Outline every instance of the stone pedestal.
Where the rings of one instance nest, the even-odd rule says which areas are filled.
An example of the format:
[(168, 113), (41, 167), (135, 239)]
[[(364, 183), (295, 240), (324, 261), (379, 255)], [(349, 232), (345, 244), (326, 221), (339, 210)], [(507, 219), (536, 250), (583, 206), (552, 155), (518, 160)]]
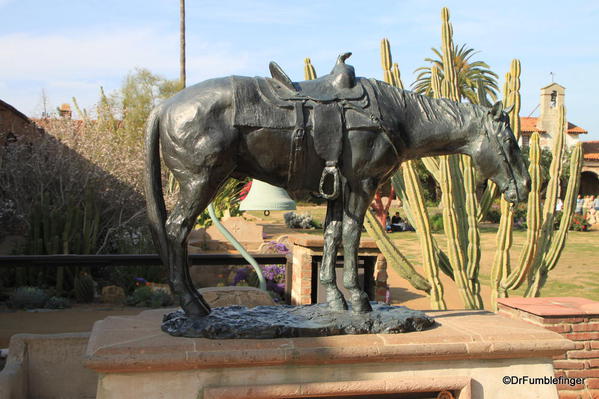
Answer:
[[(290, 294), (290, 303), (294, 305), (304, 305), (318, 302), (316, 292), (318, 285), (318, 263), (322, 260), (324, 240), (320, 235), (298, 234), (289, 236), (293, 258), (291, 267), (287, 274), (288, 285), (287, 290)], [(365, 238), (360, 241), (358, 256), (364, 263), (365, 283), (369, 286), (366, 290), (371, 300), (385, 302), (387, 294), (387, 265), (374, 240)], [(337, 268), (338, 286), (343, 292), (342, 276), (343, 268)], [(342, 256), (342, 249), (339, 254), (339, 260)]]
[(379, 394), (426, 392), (433, 398), (447, 390), (455, 398), (558, 398), (554, 384), (504, 384), (503, 377), (553, 377), (552, 357), (575, 347), (572, 343), (558, 334), (523, 322), (480, 311), (438, 311), (429, 313), (438, 323), (437, 328), (415, 333), (336, 336), (331, 337), (258, 340), (219, 340), (176, 338), (159, 331), (163, 310), (152, 310), (133, 317), (110, 317), (95, 324), (86, 353), (86, 366), (99, 373), (97, 399), (128, 398), (235, 398), (291, 398), (351, 396), (367, 398)]

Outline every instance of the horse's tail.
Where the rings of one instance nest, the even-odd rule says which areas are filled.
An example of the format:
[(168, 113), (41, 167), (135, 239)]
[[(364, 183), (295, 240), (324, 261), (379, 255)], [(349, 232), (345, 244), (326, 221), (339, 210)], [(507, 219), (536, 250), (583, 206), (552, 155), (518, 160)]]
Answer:
[(160, 138), (158, 112), (159, 114), (159, 106), (151, 112), (146, 125), (145, 140), (145, 151), (146, 155), (145, 160), (145, 189), (147, 208), (147, 214), (150, 229), (155, 245), (158, 246), (159, 252), (164, 264), (168, 266), (168, 245), (165, 225), (167, 214), (163, 195), (160, 158), (159, 142)]

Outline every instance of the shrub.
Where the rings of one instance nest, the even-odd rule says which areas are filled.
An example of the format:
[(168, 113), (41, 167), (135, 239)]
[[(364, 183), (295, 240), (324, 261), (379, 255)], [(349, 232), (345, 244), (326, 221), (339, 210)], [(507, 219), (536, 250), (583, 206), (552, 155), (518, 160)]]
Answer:
[(442, 214), (435, 214), (431, 216), (430, 221), (430, 225), (432, 232), (438, 233), (443, 232), (443, 218)]
[(169, 306), (173, 305), (174, 301), (172, 296), (164, 290), (157, 290), (152, 293), (150, 298), (149, 305), (150, 307), (155, 308), (160, 307)]
[(53, 296), (46, 302), (45, 307), (49, 309), (64, 309), (72, 307), (68, 298), (62, 297)]
[(527, 208), (525, 204), (519, 204), (514, 208), (513, 213), (513, 219), (515, 227), (523, 229), (527, 229)]
[(17, 309), (26, 309), (43, 308), (49, 298), (45, 291), (39, 288), (35, 287), (27, 286), (17, 288), (9, 298), (9, 307)]
[[(266, 265), (261, 268), (266, 282), (266, 289), (276, 302), (281, 302), (285, 291), (285, 281), (286, 267), (283, 265)], [(231, 285), (236, 286), (247, 286), (259, 288), (259, 279), (255, 270), (251, 267), (240, 267), (232, 275), (232, 280)]]
[(165, 306), (171, 306), (174, 302), (172, 296), (163, 290), (153, 290), (148, 286), (143, 286), (134, 290), (133, 294), (127, 298), (126, 303), (127, 305), (141, 307), (150, 307), (155, 308)]
[(487, 213), (485, 220), (491, 223), (499, 223), (501, 216), (501, 214), (499, 210), (494, 208), (491, 208)]
[(294, 212), (289, 212), (284, 214), (285, 223), (288, 228), (299, 229), (310, 229), (319, 228), (322, 226), (314, 220), (310, 214), (297, 214)]
[(578, 214), (574, 214), (570, 228), (570, 230), (579, 231), (588, 231), (591, 225), (590, 224), (583, 215)]

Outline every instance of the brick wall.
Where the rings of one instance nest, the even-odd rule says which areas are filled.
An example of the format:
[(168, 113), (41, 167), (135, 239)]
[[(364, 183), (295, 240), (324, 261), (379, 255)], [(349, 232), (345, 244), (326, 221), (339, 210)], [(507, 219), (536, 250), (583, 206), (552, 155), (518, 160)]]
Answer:
[(584, 383), (572, 386), (562, 384), (557, 386), (560, 399), (574, 399), (599, 398), (599, 302), (581, 298), (565, 297), (563, 298), (506, 298), (498, 299), (498, 313), (508, 317), (520, 319), (558, 333), (574, 342), (576, 347), (562, 355), (554, 357), (555, 377), (584, 378)]

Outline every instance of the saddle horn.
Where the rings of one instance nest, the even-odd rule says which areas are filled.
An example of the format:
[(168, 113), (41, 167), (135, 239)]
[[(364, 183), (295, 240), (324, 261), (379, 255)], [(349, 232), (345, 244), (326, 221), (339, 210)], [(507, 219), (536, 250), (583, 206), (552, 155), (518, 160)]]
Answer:
[(347, 52), (339, 55), (336, 63), (337, 65), (342, 64), (344, 64), (346, 59), (348, 59), (352, 54), (352, 52)]

